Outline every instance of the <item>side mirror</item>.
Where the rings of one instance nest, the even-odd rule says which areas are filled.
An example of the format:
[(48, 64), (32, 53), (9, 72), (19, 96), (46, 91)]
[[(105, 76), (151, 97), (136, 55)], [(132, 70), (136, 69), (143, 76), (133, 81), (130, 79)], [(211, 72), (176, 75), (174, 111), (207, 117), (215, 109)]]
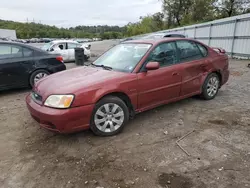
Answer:
[(156, 70), (160, 68), (160, 66), (159, 62), (149, 62), (148, 64), (147, 62), (146, 69), (147, 70)]
[(53, 49), (52, 47), (50, 50), (51, 52), (55, 50)]

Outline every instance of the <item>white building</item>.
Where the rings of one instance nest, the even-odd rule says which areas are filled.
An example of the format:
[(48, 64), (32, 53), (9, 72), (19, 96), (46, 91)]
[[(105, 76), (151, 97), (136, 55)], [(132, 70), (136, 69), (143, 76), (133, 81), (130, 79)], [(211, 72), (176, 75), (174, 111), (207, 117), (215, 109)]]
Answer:
[(16, 31), (14, 30), (4, 29), (0, 29), (0, 38), (6, 38), (13, 39), (17, 39), (16, 35)]
[(170, 32), (183, 34), (191, 38), (197, 39), (206, 44), (213, 47), (219, 47), (224, 48), (229, 55), (237, 57), (245, 57), (250, 58), (250, 14), (245, 14), (241, 15), (212, 21), (210, 22), (182, 27), (161, 31), (157, 33), (166, 33)]

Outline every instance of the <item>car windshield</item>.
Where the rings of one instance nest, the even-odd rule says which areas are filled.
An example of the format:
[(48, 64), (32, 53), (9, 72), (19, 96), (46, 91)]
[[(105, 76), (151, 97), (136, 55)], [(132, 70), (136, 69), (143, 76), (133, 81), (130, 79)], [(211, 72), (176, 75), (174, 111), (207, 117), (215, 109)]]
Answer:
[(50, 43), (46, 43), (41, 49), (47, 51), (50, 47), (52, 44), (52, 42), (48, 42)]
[(93, 65), (98, 66), (103, 66), (107, 67), (112, 68), (112, 70), (124, 72), (132, 72), (135, 67), (146, 53), (152, 45), (150, 44), (149, 44), (128, 43), (124, 44), (120, 44), (112, 48), (105, 53), (93, 63)]

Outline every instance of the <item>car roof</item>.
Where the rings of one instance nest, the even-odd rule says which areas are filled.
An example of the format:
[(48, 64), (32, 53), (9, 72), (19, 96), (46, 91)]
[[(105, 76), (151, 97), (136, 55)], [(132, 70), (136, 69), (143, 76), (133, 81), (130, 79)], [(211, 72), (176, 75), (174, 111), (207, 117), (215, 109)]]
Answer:
[(182, 38), (174, 37), (169, 38), (165, 37), (167, 38), (153, 39), (147, 39), (131, 40), (123, 42), (122, 41), (123, 44), (128, 43), (140, 43), (151, 44), (155, 45), (160, 43), (163, 42), (173, 41), (180, 40), (194, 41), (196, 40), (186, 38)]
[(0, 44), (3, 44), (16, 45), (27, 48), (37, 51), (41, 52), (46, 53), (45, 51), (39, 48), (26, 44), (18, 42), (6, 41), (0, 41)]

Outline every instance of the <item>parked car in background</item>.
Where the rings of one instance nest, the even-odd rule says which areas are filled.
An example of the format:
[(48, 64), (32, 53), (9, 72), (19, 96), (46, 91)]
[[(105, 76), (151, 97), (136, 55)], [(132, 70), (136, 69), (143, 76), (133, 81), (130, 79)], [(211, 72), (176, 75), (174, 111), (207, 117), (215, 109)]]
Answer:
[(183, 38), (165, 38), (158, 40), (133, 40), (122, 43), (110, 49), (89, 66), (65, 71), (56, 75), (53, 75), (38, 82), (31, 93), (27, 96), (26, 101), (29, 110), (33, 118), (43, 127), (50, 130), (62, 133), (67, 133), (74, 132), (90, 128), (96, 135), (107, 136), (114, 135), (120, 132), (128, 121), (134, 114), (148, 110), (158, 106), (196, 95), (200, 95), (207, 100), (213, 99), (217, 94), (221, 86), (227, 82), (229, 77), (228, 62), (228, 58), (224, 51), (217, 52), (211, 48), (197, 41)]
[(75, 48), (83, 48), (84, 50), (84, 56), (87, 61), (90, 58), (91, 52), (90, 50), (91, 46), (89, 43), (85, 43), (81, 44), (75, 41), (67, 40), (56, 40), (49, 43), (47, 43), (41, 48), (45, 51), (52, 53), (60, 53), (62, 56), (65, 62), (74, 61), (75, 59)]
[(40, 42), (44, 43), (48, 43), (52, 41), (50, 38), (42, 38), (41, 37)]
[(39, 39), (37, 38), (32, 38), (28, 41), (31, 43), (38, 43), (39, 41)]
[(27, 41), (23, 39), (17, 39), (12, 42), (14, 42), (27, 43)]
[(140, 38), (143, 39), (154, 39), (169, 38), (169, 37), (176, 38), (186, 38), (186, 36), (182, 34), (174, 33), (156, 33), (154, 34), (150, 34)]
[(66, 70), (66, 67), (63, 62), (62, 56), (55, 54), (50, 54), (40, 49), (21, 43), (0, 41), (0, 90), (3, 90), (13, 88), (33, 86), (36, 82), (48, 75), (61, 71)]

